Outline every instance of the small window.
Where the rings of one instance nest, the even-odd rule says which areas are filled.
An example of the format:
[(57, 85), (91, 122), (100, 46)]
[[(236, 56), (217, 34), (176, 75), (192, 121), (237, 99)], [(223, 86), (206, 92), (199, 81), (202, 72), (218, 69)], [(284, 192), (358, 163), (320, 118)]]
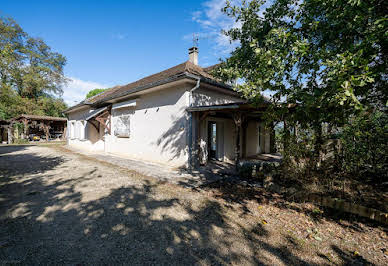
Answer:
[(119, 115), (121, 116), (117, 116), (115, 120), (114, 133), (115, 136), (125, 138), (129, 138), (130, 136), (130, 115)]

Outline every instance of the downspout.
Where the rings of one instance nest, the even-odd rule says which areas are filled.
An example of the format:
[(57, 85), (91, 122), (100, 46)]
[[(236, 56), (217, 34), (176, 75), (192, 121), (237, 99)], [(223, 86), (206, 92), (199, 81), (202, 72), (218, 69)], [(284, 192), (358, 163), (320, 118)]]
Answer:
[[(193, 166), (192, 149), (193, 140), (192, 139), (193, 134), (192, 133), (192, 123), (193, 117), (192, 112), (189, 112), (189, 121), (188, 140), (189, 145), (188, 154), (188, 166), (190, 170), (191, 170)], [(197, 77), (197, 81), (195, 86), (189, 91), (189, 107), (192, 107), (193, 103), (192, 100), (193, 96), (193, 92), (200, 87), (200, 77)]]

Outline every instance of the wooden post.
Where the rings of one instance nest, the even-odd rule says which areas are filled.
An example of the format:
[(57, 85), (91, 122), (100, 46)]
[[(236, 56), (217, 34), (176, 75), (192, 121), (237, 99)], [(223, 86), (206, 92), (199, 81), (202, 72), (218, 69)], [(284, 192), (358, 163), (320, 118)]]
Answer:
[(270, 153), (274, 153), (276, 152), (275, 139), (275, 133), (274, 126), (273, 124), (270, 130)]
[(246, 157), (246, 146), (247, 142), (246, 137), (247, 139), (247, 133), (248, 121), (243, 121), (245, 122), (242, 122), (241, 126), (242, 130), (241, 135), (242, 133), (242, 147), (241, 151), (242, 149), (241, 156), (242, 158)]
[(7, 128), (8, 140), (8, 144), (12, 144), (13, 140), (12, 127), (10, 124)]
[(50, 122), (43, 121), (44, 132), (45, 132), (46, 137), (46, 141), (49, 141), (49, 127), (48, 123)]
[(28, 121), (25, 117), (23, 120), (24, 130), (24, 138), (28, 139), (29, 128), (28, 127)]
[(236, 142), (235, 149), (235, 158), (236, 170), (238, 169), (240, 160), (241, 159), (240, 148), (240, 138), (241, 130), (242, 118), (241, 113), (237, 113), (234, 115), (235, 129)]

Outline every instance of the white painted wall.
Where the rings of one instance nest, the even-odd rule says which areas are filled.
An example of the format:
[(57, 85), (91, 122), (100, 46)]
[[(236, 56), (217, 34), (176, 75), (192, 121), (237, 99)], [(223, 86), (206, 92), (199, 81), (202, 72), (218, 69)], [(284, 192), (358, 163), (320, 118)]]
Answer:
[(209, 88), (200, 87), (200, 88), (194, 91), (193, 94), (193, 105), (196, 106), (202, 106), (215, 105), (231, 103), (236, 102), (241, 102), (242, 100), (241, 98), (214, 90), (208, 89)]
[[(90, 151), (104, 151), (104, 129), (100, 124), (100, 132), (97, 131), (95, 127), (88, 122), (87, 124), (85, 119), (94, 109), (87, 107), (80, 110), (72, 112), (68, 114), (68, 123), (67, 128), (68, 132), (67, 137), (67, 144), (77, 148), (84, 149)], [(81, 121), (86, 124), (84, 130), (84, 135), (80, 132), (81, 128)], [(75, 124), (76, 128), (73, 128), (72, 124)]]
[[(188, 87), (182, 85), (178, 87), (169, 88), (141, 95), (136, 102), (136, 107), (131, 107), (122, 109), (112, 110), (112, 134), (105, 137), (106, 145), (105, 151), (111, 153), (138, 159), (161, 163), (176, 167), (185, 166), (187, 162), (188, 155), (186, 138), (188, 121), (186, 113), (186, 109), (188, 106)], [(114, 129), (119, 115), (130, 115), (130, 138), (122, 138), (114, 135)]]

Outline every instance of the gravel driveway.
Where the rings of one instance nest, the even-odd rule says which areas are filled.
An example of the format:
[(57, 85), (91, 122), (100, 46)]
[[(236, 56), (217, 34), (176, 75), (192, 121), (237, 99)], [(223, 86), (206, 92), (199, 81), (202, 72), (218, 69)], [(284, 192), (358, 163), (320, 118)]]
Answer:
[[(217, 264), (255, 265), (260, 264), (329, 264), (328, 259), (318, 254), (325, 250), (318, 246), (319, 242), (312, 240), (314, 245), (299, 247), (297, 240), (288, 238), (287, 228), (280, 222), (289, 218), (273, 217), (279, 210), (268, 206), (261, 214), (258, 206), (250, 202), (244, 205), (215, 198), (206, 190), (197, 191), (171, 184), (102, 162), (56, 148), (37, 146), (0, 146), (0, 264), (68, 264), (72, 265), (153, 264), (175, 265), (198, 264), (204, 265)], [(292, 210), (284, 210), (285, 215), (296, 212)], [(337, 253), (346, 253), (338, 247)], [(385, 261), (376, 259), (377, 264)], [(384, 259), (383, 255), (378, 259)]]

